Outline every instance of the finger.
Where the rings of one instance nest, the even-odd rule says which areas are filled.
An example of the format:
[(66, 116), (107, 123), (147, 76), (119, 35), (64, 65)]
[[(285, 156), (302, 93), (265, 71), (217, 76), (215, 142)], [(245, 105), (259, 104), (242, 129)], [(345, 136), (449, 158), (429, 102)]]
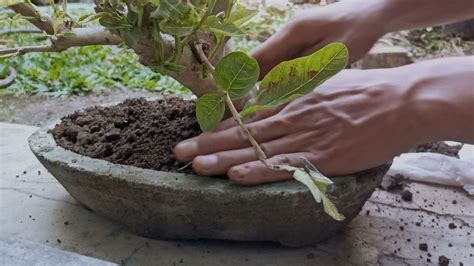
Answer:
[(259, 121), (274, 115), (278, 114), (286, 105), (279, 105), (281, 106), (277, 106), (271, 109), (266, 110), (258, 111), (253, 114), (248, 118), (245, 121), (245, 123), (249, 123)]
[[(234, 127), (220, 131), (204, 133), (197, 137), (180, 143), (175, 148), (175, 155), (178, 160), (183, 161), (190, 161), (199, 155), (205, 155), (223, 151), (245, 148), (250, 146), (246, 136), (239, 127)], [(269, 141), (285, 135), (290, 127), (287, 120), (271, 117), (267, 119), (248, 124), (247, 127), (254, 138), (260, 143)]]
[(237, 124), (233, 118), (231, 118), (233, 117), (229, 118), (220, 123), (213, 131), (214, 132), (216, 132), (224, 130), (232, 127), (237, 126)]
[(272, 68), (281, 62), (297, 57), (304, 44), (296, 38), (293, 33), (295, 27), (290, 26), (286, 26), (271, 37), (258, 47), (251, 51), (251, 55), (256, 59), (259, 64), (260, 68), (260, 79), (264, 77)]
[[(284, 105), (282, 105), (268, 110), (264, 110), (256, 112), (244, 121), (247, 124), (253, 122), (259, 121), (276, 114), (280, 112), (283, 109)], [(221, 131), (238, 125), (234, 118), (230, 117), (219, 124), (213, 131), (214, 132)]]
[[(228, 173), (227, 173), (230, 180), (235, 183), (243, 185), (252, 185), (282, 181), (292, 179), (292, 172), (273, 170), (269, 168), (260, 161), (254, 161), (244, 164), (235, 166), (229, 169)], [(267, 160), (268, 163), (278, 165), (289, 165), (297, 167), (303, 167), (302, 157), (309, 159), (313, 156), (309, 153), (304, 152), (302, 153), (297, 153), (277, 155)]]
[[(248, 148), (218, 152), (213, 154), (197, 156), (193, 161), (192, 165), (195, 172), (202, 175), (221, 175), (226, 173), (231, 167), (258, 160), (258, 158), (253, 147)], [(310, 132), (298, 135), (291, 135), (268, 142), (260, 144), (261, 148), (263, 149), (267, 156), (271, 157), (280, 154), (286, 154), (298, 152), (303, 152), (305, 144), (304, 140), (307, 140)]]

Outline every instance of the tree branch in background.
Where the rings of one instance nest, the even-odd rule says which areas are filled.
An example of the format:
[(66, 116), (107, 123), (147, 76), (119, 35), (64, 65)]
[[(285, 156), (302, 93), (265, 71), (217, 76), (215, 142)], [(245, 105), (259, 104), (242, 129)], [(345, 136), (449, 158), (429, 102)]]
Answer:
[(42, 31), (38, 29), (32, 28), (22, 28), (20, 29), (13, 29), (0, 31), (0, 36), (4, 35), (17, 34), (35, 33), (42, 33)]
[(76, 28), (71, 30), (67, 37), (63, 35), (61, 35), (49, 45), (19, 47), (0, 49), (0, 56), (4, 55), (23, 54), (34, 52), (60, 52), (72, 47), (76, 47), (94, 45), (116, 45), (121, 43), (122, 41), (120, 37), (111, 33), (104, 28), (98, 27), (91, 28)]

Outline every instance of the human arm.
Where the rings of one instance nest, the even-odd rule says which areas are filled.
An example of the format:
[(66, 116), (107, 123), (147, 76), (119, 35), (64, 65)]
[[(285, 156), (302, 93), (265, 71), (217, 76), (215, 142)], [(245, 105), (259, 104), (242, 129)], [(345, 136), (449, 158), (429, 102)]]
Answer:
[[(310, 94), (295, 100), (282, 108), (257, 114), (248, 124), (249, 129), (270, 158), (268, 162), (275, 164), (301, 165), (301, 155), (312, 161), (326, 175), (342, 175), (367, 169), (379, 165), (418, 144), (439, 140), (453, 140), (474, 143), (474, 88), (472, 84), (474, 73), (474, 57), (460, 57), (432, 60), (392, 69), (358, 70), (345, 70)], [(192, 161), (194, 170), (200, 174), (210, 175), (227, 174), (234, 182), (242, 184), (254, 184), (284, 180), (292, 177), (289, 173), (270, 170), (257, 159), (255, 153), (238, 127), (230, 121), (226, 121), (215, 132), (206, 133), (177, 145), (175, 152), (177, 159), (185, 161)]]
[(398, 0), (394, 1), (388, 0), (370, 0), (366, 1), (352, 0), (347, 0), (324, 7), (309, 9), (298, 12), (283, 28), (264, 43), (255, 49), (252, 54), (260, 64), (261, 76), (265, 75), (268, 71), (280, 62), (309, 54), (332, 42), (342, 42), (349, 48), (350, 61), (354, 62), (364, 56), (378, 39), (386, 33), (399, 30), (418, 28), (457, 21), (474, 17), (474, 6), (471, 0)]

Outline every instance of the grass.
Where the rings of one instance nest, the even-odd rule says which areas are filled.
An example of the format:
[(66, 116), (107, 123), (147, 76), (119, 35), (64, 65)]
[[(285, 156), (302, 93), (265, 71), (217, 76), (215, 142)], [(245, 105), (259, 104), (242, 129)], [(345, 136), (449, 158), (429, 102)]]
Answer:
[[(54, 96), (79, 95), (106, 87), (123, 87), (133, 89), (144, 89), (165, 94), (170, 93), (185, 93), (186, 89), (171, 78), (162, 76), (139, 63), (137, 57), (132, 51), (112, 46), (90, 46), (88, 47), (72, 48), (60, 53), (33, 53), (15, 57), (0, 61), (0, 70), (4, 69), (7, 64), (17, 69), (18, 74), (14, 83), (3, 92), (19, 94), (25, 93), (32, 94), (44, 94)], [(29, 34), (9, 34), (0, 37), (5, 38), (17, 46), (32, 45), (47, 43), (45, 35), (28, 33)], [(16, 20), (12, 22), (0, 21), (0, 30), (24, 28), (31, 28), (27, 21), (21, 20)], [(74, 15), (81, 15), (88, 11), (83, 9), (74, 11)], [(0, 76), (5, 75), (5, 71), (0, 71)]]

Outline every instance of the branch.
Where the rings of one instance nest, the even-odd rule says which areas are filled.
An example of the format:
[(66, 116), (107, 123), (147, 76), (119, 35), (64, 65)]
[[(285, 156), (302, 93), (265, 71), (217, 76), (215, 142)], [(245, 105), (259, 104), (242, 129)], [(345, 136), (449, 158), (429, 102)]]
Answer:
[(32, 46), (18, 47), (12, 48), (0, 49), (0, 56), (3, 55), (14, 55), (12, 54), (20, 55), (33, 52), (49, 52), (54, 51), (54, 46), (52, 45), (41, 45), (39, 46)]
[(60, 52), (72, 47), (88, 46), (93, 45), (116, 45), (122, 42), (120, 37), (111, 33), (104, 28), (98, 27), (92, 28), (76, 28), (71, 30), (71, 36), (67, 36), (60, 35), (57, 40), (53, 41), (51, 45), (33, 46), (9, 48), (5, 49), (0, 49), (0, 55), (18, 54), (20, 55), (33, 52)]
[(27, 20), (34, 25), (39, 29), (47, 33), (48, 34), (53, 35), (54, 33), (53, 27), (51, 21), (48, 17), (42, 15), (33, 5), (26, 3), (21, 3), (13, 5), (8, 7), (11, 9), (15, 12), (22, 15), (22, 16), (27, 17)]
[(22, 33), (42, 33), (42, 31), (37, 29), (32, 28), (24, 28), (22, 29), (13, 29), (0, 31), (0, 36), (2, 35), (6, 35)]
[(252, 135), (248, 129), (245, 125), (240, 117), (240, 115), (236, 109), (228, 93), (225, 93), (225, 96), (224, 96), (226, 103), (230, 110), (234, 119), (238, 124), (241, 129), (253, 147), (256, 154), (259, 160), (267, 166), (273, 169), (266, 161), (267, 157), (266, 155), (259, 144)]

